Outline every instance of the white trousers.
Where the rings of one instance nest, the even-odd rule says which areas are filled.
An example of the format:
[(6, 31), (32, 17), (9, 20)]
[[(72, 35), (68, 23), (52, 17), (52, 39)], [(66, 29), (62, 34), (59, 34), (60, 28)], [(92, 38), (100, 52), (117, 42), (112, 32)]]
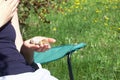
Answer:
[(39, 69), (34, 72), (28, 72), (15, 75), (9, 75), (1, 77), (0, 76), (0, 80), (58, 80), (58, 79), (51, 75), (49, 71), (43, 68), (41, 68), (43, 67), (39, 64), (38, 63)]

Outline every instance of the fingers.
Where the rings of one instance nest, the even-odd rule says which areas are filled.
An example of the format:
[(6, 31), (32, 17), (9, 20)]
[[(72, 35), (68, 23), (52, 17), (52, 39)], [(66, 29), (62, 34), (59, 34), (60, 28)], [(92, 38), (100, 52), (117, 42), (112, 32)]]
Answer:
[(12, 11), (14, 11), (17, 7), (20, 1), (18, 0), (6, 0), (8, 1), (3, 0), (1, 2), (0, 0), (1, 3), (4, 2), (4, 4), (10, 8), (11, 8)]
[(5, 6), (8, 11), (12, 11), (13, 14), (17, 9), (17, 5), (18, 6), (20, 1), (18, 0), (6, 0), (8, 1), (3, 0), (1, 2), (0, 0), (1, 4), (5, 5), (4, 6), (4, 8)]
[(43, 46), (39, 45), (31, 44), (29, 47), (35, 51), (39, 52), (43, 52), (51, 48), (51, 46), (49, 45), (41, 45)]
[(20, 1), (18, 0), (13, 0), (11, 3), (12, 10), (13, 12), (16, 11), (18, 5)]
[(18, 2), (12, 10), (13, 13), (17, 11), (18, 10), (17, 7), (19, 3)]
[[(7, 4), (8, 3), (13, 5), (17, 3), (15, 2), (19, 2), (19, 0), (6, 0)], [(4, 1), (5, 1), (5, 0), (4, 0)]]
[(36, 51), (41, 52), (45, 51), (51, 48), (51, 45), (49, 44), (54, 43), (57, 41), (55, 39), (51, 38), (49, 38), (37, 36), (38, 37), (35, 37), (29, 40), (29, 44), (32, 44), (30, 45), (32, 49)]
[(47, 44), (54, 43), (56, 42), (56, 40), (52, 38), (40, 37), (35, 37), (31, 39), (30, 42), (30, 43), (38, 45), (36, 44), (41, 45)]
[(57, 41), (55, 39), (51, 38), (47, 38), (47, 41), (50, 43), (55, 43)]
[(24, 40), (24, 45), (30, 49), (32, 49), (34, 51), (42, 52), (47, 50), (51, 47), (50, 44), (46, 44), (42, 45), (38, 44), (32, 44), (31, 45), (30, 40), (26, 40), (25, 42)]
[(39, 52), (43, 52), (51, 48), (50, 47), (49, 45), (45, 45), (41, 47), (35, 50), (35, 51)]

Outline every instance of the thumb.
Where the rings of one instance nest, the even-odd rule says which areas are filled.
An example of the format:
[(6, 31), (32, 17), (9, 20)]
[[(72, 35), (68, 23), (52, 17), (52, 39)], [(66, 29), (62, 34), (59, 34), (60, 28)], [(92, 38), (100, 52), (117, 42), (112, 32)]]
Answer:
[(55, 43), (56, 41), (56, 40), (52, 38), (49, 38), (47, 39), (49, 43)]

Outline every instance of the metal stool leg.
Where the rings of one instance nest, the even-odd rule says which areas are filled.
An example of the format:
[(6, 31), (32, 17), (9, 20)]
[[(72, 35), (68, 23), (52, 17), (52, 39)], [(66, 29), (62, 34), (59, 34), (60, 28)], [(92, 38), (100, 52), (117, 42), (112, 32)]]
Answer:
[(67, 60), (69, 73), (70, 80), (74, 80), (74, 78), (72, 70), (71, 59), (71, 54), (68, 54), (67, 56)]

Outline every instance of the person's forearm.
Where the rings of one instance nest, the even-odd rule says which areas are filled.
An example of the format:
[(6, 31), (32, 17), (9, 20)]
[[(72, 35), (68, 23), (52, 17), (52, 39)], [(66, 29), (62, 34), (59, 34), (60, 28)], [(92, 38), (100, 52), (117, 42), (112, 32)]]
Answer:
[(23, 43), (22, 34), (21, 36), (20, 28), (19, 24), (17, 10), (13, 17), (11, 21), (12, 24), (15, 30), (16, 34), (16, 36), (15, 43), (18, 50), (19, 52)]
[(16, 32), (16, 38), (15, 43), (18, 50), (24, 57), (25, 59), (29, 64), (32, 63), (33, 59), (33, 57), (31, 56), (33, 56), (32, 52), (28, 51), (24, 45), (23, 43), (23, 39), (21, 34), (20, 29), (18, 18), (18, 16), (17, 11), (11, 21), (14, 28)]

